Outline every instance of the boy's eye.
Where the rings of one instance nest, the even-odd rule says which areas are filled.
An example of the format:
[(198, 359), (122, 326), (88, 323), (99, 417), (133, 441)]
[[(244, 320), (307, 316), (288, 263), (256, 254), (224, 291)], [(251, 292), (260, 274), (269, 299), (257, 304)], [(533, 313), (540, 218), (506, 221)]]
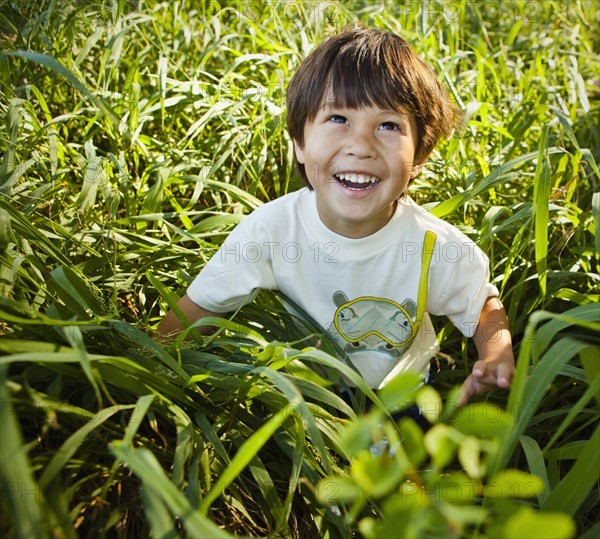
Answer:
[(396, 123), (389, 121), (388, 122), (384, 122), (381, 124), (381, 128), (384, 130), (397, 130), (399, 129), (399, 125)]
[(330, 121), (332, 121), (336, 123), (346, 123), (347, 121), (346, 117), (345, 117), (341, 115), (335, 114), (330, 117)]

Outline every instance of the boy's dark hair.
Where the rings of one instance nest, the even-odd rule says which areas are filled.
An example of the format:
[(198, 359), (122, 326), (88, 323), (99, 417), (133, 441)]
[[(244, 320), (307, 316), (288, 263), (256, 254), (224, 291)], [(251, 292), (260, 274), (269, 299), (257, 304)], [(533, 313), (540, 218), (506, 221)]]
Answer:
[[(415, 162), (420, 164), (425, 161), (441, 137), (447, 137), (462, 119), (462, 112), (451, 101), (445, 89), (441, 86), (433, 69), (419, 58), (405, 40), (391, 32), (360, 27), (345, 29), (322, 42), (301, 64), (289, 83), (286, 96), (288, 133), (300, 146), (304, 146), (304, 128), (306, 123), (313, 120), (325, 102), (334, 107), (344, 107), (354, 109), (374, 105), (386, 109), (411, 113), (416, 120), (418, 131), (417, 147), (415, 153)], [(296, 165), (306, 184), (310, 187), (304, 168), (296, 159)]]

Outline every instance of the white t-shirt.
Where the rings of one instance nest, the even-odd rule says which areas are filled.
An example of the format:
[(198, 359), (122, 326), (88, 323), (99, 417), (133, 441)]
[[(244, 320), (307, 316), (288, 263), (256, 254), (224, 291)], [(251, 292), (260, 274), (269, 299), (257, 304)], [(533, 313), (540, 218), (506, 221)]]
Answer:
[[(409, 369), (426, 369), (432, 356), (437, 350), (436, 336), (427, 313), (447, 316), (466, 337), (474, 334), (483, 305), (489, 296), (498, 296), (498, 291), (489, 281), (489, 266), (487, 258), (474, 242), (451, 225), (435, 217), (419, 206), (408, 196), (399, 202), (395, 214), (384, 227), (368, 237), (353, 239), (336, 234), (323, 224), (318, 214), (314, 191), (304, 188), (259, 207), (238, 225), (188, 288), (187, 293), (191, 300), (205, 309), (220, 313), (232, 311), (254, 298), (259, 289), (278, 290), (309, 314), (337, 342), (371, 387), (380, 388), (396, 373)], [(427, 262), (426, 290), (419, 294), (419, 285), (424, 266), (423, 256), (426, 231), (435, 234), (435, 244)], [(418, 310), (425, 311), (421, 325), (416, 316)]]

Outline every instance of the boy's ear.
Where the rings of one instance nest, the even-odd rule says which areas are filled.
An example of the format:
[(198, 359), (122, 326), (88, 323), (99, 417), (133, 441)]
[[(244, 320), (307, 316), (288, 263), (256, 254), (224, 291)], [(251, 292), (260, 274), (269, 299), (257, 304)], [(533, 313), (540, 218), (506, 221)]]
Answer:
[(411, 169), (410, 174), (410, 178), (411, 180), (415, 178), (420, 172), (424, 164), (423, 162), (419, 163), (413, 163)]
[(418, 161), (415, 159), (412, 164), (410, 174), (410, 179), (413, 180), (421, 171), (423, 167), (427, 161), (431, 153), (431, 150), (425, 155), (421, 155)]
[(301, 164), (305, 164), (305, 161), (303, 148), (298, 141), (294, 139), (293, 142), (297, 161)]

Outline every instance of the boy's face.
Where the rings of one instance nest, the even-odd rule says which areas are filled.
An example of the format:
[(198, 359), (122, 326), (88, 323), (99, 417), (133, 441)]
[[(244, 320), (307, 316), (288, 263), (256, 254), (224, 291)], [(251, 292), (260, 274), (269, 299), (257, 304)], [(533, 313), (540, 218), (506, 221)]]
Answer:
[(305, 123), (303, 147), (294, 141), (297, 159), (305, 168), (306, 175), (316, 193), (319, 215), (324, 224), (334, 232), (347, 237), (356, 238), (368, 236), (380, 229), (389, 221), (395, 211), (397, 199), (406, 191), (409, 181), (419, 172), (421, 165), (413, 162), (417, 143), (417, 127), (414, 118), (408, 113), (385, 110), (373, 105), (365, 109), (334, 108), (325, 104), (319, 111), (313, 121)]

